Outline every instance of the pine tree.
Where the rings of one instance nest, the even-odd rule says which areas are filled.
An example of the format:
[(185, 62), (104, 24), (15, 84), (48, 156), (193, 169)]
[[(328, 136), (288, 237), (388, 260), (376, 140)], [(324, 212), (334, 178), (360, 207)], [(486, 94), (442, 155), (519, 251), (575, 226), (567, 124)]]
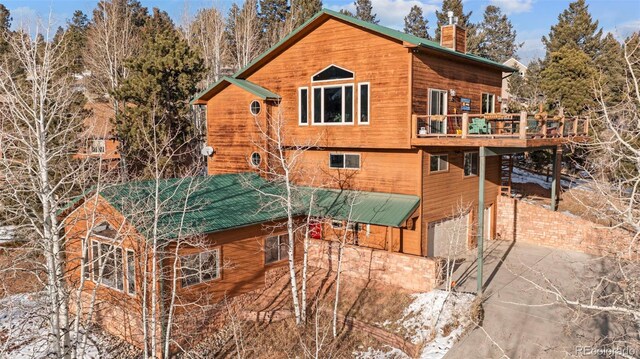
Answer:
[(54, 38), (54, 41), (64, 41), (63, 45), (65, 49), (64, 55), (66, 59), (64, 62), (66, 63), (69, 72), (75, 74), (81, 73), (85, 68), (83, 56), (85, 47), (87, 46), (87, 32), (89, 25), (89, 18), (81, 11), (76, 9), (71, 20), (67, 22), (67, 29), (63, 31), (59, 29)]
[(356, 11), (356, 18), (365, 21), (376, 24), (380, 23), (376, 16), (377, 16), (373, 11), (371, 0), (355, 0), (354, 3)]
[(289, 11), (288, 0), (260, 0), (260, 12), (259, 16), (261, 21), (262, 30), (263, 34), (262, 38), (264, 43), (264, 48), (268, 48), (279, 41), (283, 35), (283, 31)]
[(12, 19), (9, 10), (2, 4), (0, 4), (0, 55), (7, 51), (9, 46), (5, 39), (5, 37), (10, 30), (10, 26)]
[(421, 38), (430, 39), (428, 32), (428, 21), (424, 15), (421, 7), (417, 5), (413, 5), (409, 13), (404, 19), (404, 32), (410, 34), (417, 36)]
[(351, 17), (355, 17), (355, 16), (350, 10), (346, 9), (340, 9), (340, 13)]
[(594, 102), (591, 88), (594, 74), (594, 68), (591, 60), (588, 55), (575, 46), (567, 44), (558, 50), (551, 53), (544, 69), (541, 74), (542, 81), (541, 86), (547, 98), (547, 102), (551, 109), (563, 107), (567, 115), (578, 115), (587, 110)]
[(584, 0), (579, 0), (570, 3), (568, 8), (563, 11), (558, 17), (558, 23), (552, 27), (548, 36), (543, 36), (542, 41), (546, 48), (547, 53), (556, 52), (566, 45), (572, 45), (584, 52), (592, 58), (594, 58), (600, 46), (600, 40), (602, 36), (602, 29), (598, 29), (598, 21), (593, 21), (587, 5)]
[(130, 176), (145, 176), (148, 172), (147, 164), (149, 157), (149, 136), (155, 132), (158, 140), (169, 144), (169, 150), (164, 152), (164, 157), (159, 161), (169, 166), (171, 175), (178, 176), (181, 170), (191, 165), (195, 158), (193, 154), (197, 142), (193, 135), (193, 128), (188, 105), (188, 101), (196, 91), (196, 87), (204, 72), (202, 61), (181, 36), (166, 13), (154, 9), (153, 17), (144, 25), (142, 47), (139, 55), (129, 60), (127, 65), (130, 75), (116, 91), (115, 97), (125, 105), (115, 119), (115, 127), (121, 141), (121, 155), (126, 158)]
[(511, 58), (518, 58), (516, 54), (517, 50), (523, 45), (516, 43), (516, 32), (510, 20), (501, 11), (498, 7), (489, 4), (485, 10), (483, 20), (480, 24), (478, 30), (478, 34), (481, 40), (478, 49), (477, 54), (484, 57), (499, 62), (503, 62)]
[(610, 32), (601, 40), (601, 45), (594, 60), (595, 65), (599, 74), (597, 78), (599, 82), (603, 87), (605, 100), (609, 102), (620, 98), (624, 90), (624, 86), (626, 85), (625, 64), (623, 57), (623, 49), (622, 44), (617, 41)]
[(293, 29), (298, 27), (312, 17), (317, 13), (322, 10), (323, 5), (322, 0), (291, 0), (291, 6), (289, 18), (290, 27)]

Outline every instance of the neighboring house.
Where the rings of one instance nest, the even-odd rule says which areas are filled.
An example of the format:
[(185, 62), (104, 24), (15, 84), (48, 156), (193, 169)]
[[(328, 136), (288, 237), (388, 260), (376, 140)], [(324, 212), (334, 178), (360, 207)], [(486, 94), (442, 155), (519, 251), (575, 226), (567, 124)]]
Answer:
[[(256, 187), (265, 192), (278, 189), (256, 173), (272, 164), (261, 148), (257, 124), (283, 119), (286, 132), (284, 150), (301, 143), (315, 144), (300, 157), (301, 173), (294, 178), (299, 186), (311, 186), (310, 174), (326, 187), (316, 190), (320, 205), (311, 214), (322, 220), (312, 231), (313, 238), (332, 239), (332, 229), (344, 229), (347, 217), (355, 222), (348, 227), (359, 246), (399, 253), (397, 258), (422, 260), (447, 255), (452, 240), (465, 250), (474, 247), (476, 240), (494, 236), (496, 196), (510, 184), (501, 171), (504, 155), (543, 148), (555, 150), (584, 129), (584, 125), (561, 118), (552, 132), (548, 123), (522, 114), (499, 114), (503, 72), (516, 71), (511, 67), (466, 53), (465, 29), (453, 24), (443, 26), (441, 44), (366, 22), (329, 10), (323, 10), (236, 74), (222, 79), (195, 97), (193, 104), (207, 107), (207, 142), (215, 151), (208, 159), (208, 177), (160, 181), (161, 202), (176, 205), (160, 218), (162, 226), (156, 230), (168, 250), (160, 266), (169, 274), (165, 281), (181, 274), (177, 287), (180, 298), (207, 298), (208, 304), (263, 288), (270, 269), (286, 264), (286, 235), (282, 232), (274, 233), (269, 229), (286, 218), (282, 211), (264, 206)], [(111, 320), (100, 319), (108, 329), (136, 343), (132, 333), (140, 335), (136, 312), (115, 309), (119, 302), (109, 299), (111, 294), (131, 306), (140, 301), (139, 274), (148, 265), (145, 245), (150, 234), (142, 219), (150, 216), (144, 201), (152, 194), (149, 182), (135, 182), (100, 191), (96, 201), (78, 202), (67, 211), (68, 232), (79, 239), (68, 247), (77, 269), (75, 281), (79, 280), (84, 256), (88, 292), (100, 280), (95, 271), (96, 265), (109, 268), (98, 295), (114, 313)], [(216, 315), (191, 316), (187, 305), (181, 309), (180, 331), (195, 333)], [(199, 237), (199, 246), (187, 245), (175, 249), (178, 238)], [(355, 193), (357, 200), (349, 217), (347, 202)], [(79, 249), (83, 243), (93, 249), (83, 256)], [(97, 217), (86, 218), (97, 205)], [(198, 201), (184, 201), (188, 193)], [(90, 243), (82, 240), (89, 233)]]
[[(509, 101), (513, 100), (518, 101), (518, 99), (513, 97), (509, 91), (509, 78), (511, 74), (510, 72), (504, 72), (503, 75), (501, 97), (502, 101), (503, 109), (505, 109)], [(515, 58), (510, 58), (503, 63), (503, 65), (516, 69), (520, 76), (524, 78), (526, 75), (527, 67)]]
[(111, 104), (104, 102), (94, 102), (90, 101), (85, 105), (85, 109), (91, 112), (84, 122), (84, 130), (80, 135), (85, 141), (85, 147), (80, 149), (77, 155), (80, 158), (93, 158), (102, 160), (106, 168), (113, 169), (117, 167), (120, 159), (120, 154), (118, 150), (119, 143), (115, 135), (111, 121), (115, 116), (113, 108)]

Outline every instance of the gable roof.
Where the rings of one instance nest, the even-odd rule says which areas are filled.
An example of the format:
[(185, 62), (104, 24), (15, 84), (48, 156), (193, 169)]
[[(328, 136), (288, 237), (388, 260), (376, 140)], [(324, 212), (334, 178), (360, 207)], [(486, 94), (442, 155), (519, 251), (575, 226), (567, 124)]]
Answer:
[[(158, 199), (161, 204), (161, 214), (157, 222), (157, 233), (160, 233), (160, 240), (169, 240), (184, 236), (213, 233), (268, 222), (285, 219), (287, 215), (283, 207), (269, 201), (269, 196), (284, 193), (284, 187), (276, 183), (268, 182), (253, 172), (210, 176), (164, 179), (158, 181)], [(314, 198), (311, 212), (313, 216), (326, 217), (345, 220), (349, 218), (354, 222), (400, 227), (418, 206), (420, 199), (416, 196), (386, 193), (353, 191), (304, 187), (299, 187), (299, 206), (293, 210), (298, 215), (305, 215), (313, 194)], [(149, 236), (152, 229), (156, 181), (139, 181), (116, 185), (102, 190), (99, 194), (113, 207), (118, 211), (144, 236)]]
[(281, 98), (280, 96), (262, 87), (247, 80), (225, 76), (215, 83), (196, 95), (190, 104), (196, 103), (201, 98), (208, 94), (210, 99), (216, 92), (220, 91), (229, 84), (235, 85), (247, 91), (264, 100), (268, 99), (273, 100), (277, 100)]
[[(356, 26), (369, 30), (378, 34), (384, 36), (416, 46), (433, 50), (446, 54), (495, 67), (504, 72), (514, 72), (518, 70), (501, 63), (468, 53), (462, 53), (442, 46), (438, 43), (427, 39), (422, 38), (380, 25), (368, 22), (328, 9), (323, 9), (294, 30), (233, 75), (233, 79), (240, 79), (244, 78), (247, 72), (287, 43), (301, 34), (303, 30), (314, 23), (320, 24), (325, 20), (329, 18), (336, 18)], [(198, 94), (192, 99), (191, 104), (204, 103), (198, 102), (201, 98), (220, 85), (221, 80)]]

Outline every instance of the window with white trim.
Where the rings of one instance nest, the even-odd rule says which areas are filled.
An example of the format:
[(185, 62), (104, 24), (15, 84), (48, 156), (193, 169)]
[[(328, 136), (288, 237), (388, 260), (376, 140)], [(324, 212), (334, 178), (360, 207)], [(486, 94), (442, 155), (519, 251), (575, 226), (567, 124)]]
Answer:
[(273, 263), (279, 261), (284, 260), (288, 258), (288, 237), (287, 233), (282, 235), (273, 236), (265, 238), (265, 264)]
[(312, 100), (313, 104), (313, 124), (352, 124), (354, 111), (353, 90), (353, 84), (338, 85), (313, 86), (313, 96)]
[(127, 290), (128, 294), (134, 295), (136, 293), (135, 266), (135, 251), (127, 249), (126, 252), (126, 259), (127, 267), (126, 274), (127, 286)]
[(301, 87), (298, 91), (298, 114), (299, 124), (308, 124), (308, 87)]
[(432, 173), (443, 172), (448, 171), (448, 155), (444, 154), (439, 154), (435, 155), (430, 155), (430, 173)]
[(91, 140), (90, 150), (92, 154), (104, 154), (106, 150), (106, 144), (104, 139), (95, 139)]
[(112, 244), (95, 241), (93, 241), (92, 246), (93, 262), (92, 260), (94, 279), (93, 277), (94, 282), (98, 282), (105, 286), (122, 291), (124, 287), (123, 266), (123, 252), (122, 248)]
[(330, 153), (329, 158), (329, 167), (336, 169), (360, 169), (360, 154), (354, 154), (334, 153)]
[(361, 124), (369, 124), (370, 108), (370, 83), (359, 83), (358, 86), (359, 105), (358, 106), (358, 122)]
[(482, 96), (482, 109), (481, 113), (494, 113), (495, 111), (495, 95), (493, 94), (487, 93), (483, 93)]
[(354, 72), (350, 71), (335, 65), (330, 65), (312, 76), (312, 82), (329, 81), (333, 81), (350, 79), (354, 79)]
[(479, 152), (465, 152), (464, 157), (464, 165), (463, 163), (464, 175), (465, 177), (470, 176), (478, 176), (478, 172)]
[(184, 255), (180, 256), (180, 263), (182, 275), (181, 281), (182, 287), (185, 287), (202, 283), (216, 279), (220, 277), (219, 254), (219, 249), (216, 249), (189, 255)]

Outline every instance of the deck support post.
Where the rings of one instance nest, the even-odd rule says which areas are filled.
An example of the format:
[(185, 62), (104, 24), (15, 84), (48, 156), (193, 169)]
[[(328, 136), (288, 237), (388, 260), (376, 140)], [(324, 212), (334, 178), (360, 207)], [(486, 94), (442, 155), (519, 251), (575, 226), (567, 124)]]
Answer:
[(461, 132), (462, 138), (467, 138), (469, 127), (469, 114), (465, 112), (462, 116), (462, 127)]
[(522, 139), (526, 139), (527, 135), (527, 116), (528, 116), (526, 111), (522, 111), (520, 114), (519, 123), (519, 138)]
[(477, 294), (482, 296), (483, 288), (483, 254), (484, 218), (485, 186), (486, 154), (485, 147), (479, 147), (479, 180), (478, 203), (478, 209), (477, 216), (478, 220), (477, 227), (477, 246), (478, 250), (477, 267)]
[(558, 195), (560, 171), (561, 163), (561, 159), (562, 151), (557, 148), (559, 147), (554, 147), (552, 150), (552, 171), (551, 194), (551, 202), (550, 207), (552, 211), (557, 211)]

